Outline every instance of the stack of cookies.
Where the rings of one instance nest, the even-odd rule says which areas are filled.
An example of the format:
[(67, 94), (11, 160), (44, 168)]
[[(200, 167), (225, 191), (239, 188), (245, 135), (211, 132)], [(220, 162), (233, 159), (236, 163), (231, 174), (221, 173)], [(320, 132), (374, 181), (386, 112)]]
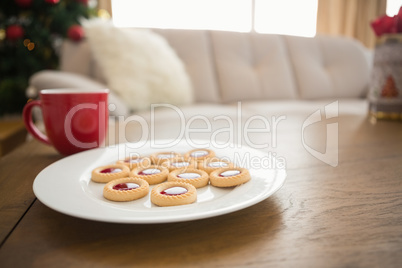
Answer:
[(92, 175), (91, 180), (98, 183), (106, 183), (103, 192), (104, 197), (109, 200), (116, 201), (132, 201), (146, 196), (149, 192), (149, 185), (155, 185), (151, 192), (151, 202), (158, 206), (172, 206), (190, 204), (197, 200), (197, 188), (205, 187), (209, 184), (216, 187), (233, 187), (245, 183), (251, 179), (249, 171), (245, 168), (237, 167), (231, 162), (225, 159), (216, 157), (215, 152), (209, 149), (195, 149), (188, 152), (183, 155), (176, 152), (161, 152), (152, 154), (149, 156), (132, 156), (122, 160), (118, 160), (115, 164), (107, 165), (96, 168), (92, 171)]

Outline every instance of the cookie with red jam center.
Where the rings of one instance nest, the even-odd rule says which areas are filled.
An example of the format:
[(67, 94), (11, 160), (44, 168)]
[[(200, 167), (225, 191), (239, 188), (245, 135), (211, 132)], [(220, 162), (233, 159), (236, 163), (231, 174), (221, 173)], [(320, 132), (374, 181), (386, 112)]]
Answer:
[(127, 166), (131, 170), (138, 167), (146, 167), (151, 165), (151, 160), (147, 157), (135, 156), (131, 156), (121, 160), (119, 160), (115, 163), (118, 164), (122, 164)]
[(173, 206), (189, 204), (193, 203), (197, 200), (197, 195), (196, 188), (192, 185), (188, 183), (182, 182), (165, 182), (154, 187), (151, 192), (151, 202), (158, 206)]
[(120, 164), (110, 164), (112, 165), (107, 165), (98, 167), (93, 170), (91, 174), (91, 180), (95, 182), (102, 183), (107, 183), (113, 180), (121, 178), (126, 177), (129, 175), (130, 170), (127, 166)]
[(249, 181), (251, 178), (249, 171), (247, 169), (238, 167), (227, 167), (225, 168), (221, 168), (214, 171), (210, 173), (210, 181), (211, 185), (218, 187), (231, 187), (235, 186), (240, 185)]
[(198, 162), (207, 159), (211, 158), (215, 156), (215, 152), (209, 149), (194, 149), (188, 152), (184, 155), (185, 159), (192, 159)]
[(154, 153), (150, 155), (150, 159), (153, 165), (161, 165), (165, 162), (174, 158), (183, 156), (179, 153), (175, 152), (157, 152), (159, 153)]
[(165, 167), (157, 165), (151, 165), (147, 167), (138, 167), (134, 169), (130, 172), (130, 176), (135, 177), (137, 177), (145, 180), (151, 185), (152, 185), (164, 182), (166, 180), (169, 173), (169, 170)]
[(183, 157), (175, 157), (163, 163), (163, 166), (166, 166), (169, 170), (171, 172), (174, 170), (178, 169), (193, 168), (197, 168), (197, 162), (191, 159), (186, 159)]
[(222, 168), (227, 168), (234, 167), (234, 164), (231, 162), (225, 159), (222, 159), (214, 157), (214, 158), (203, 160), (205, 161), (199, 162), (198, 167), (199, 169), (203, 170), (209, 174), (213, 171)]
[(171, 182), (183, 182), (188, 183), (192, 185), (197, 188), (200, 188), (205, 186), (208, 185), (209, 181), (209, 177), (207, 173), (205, 171), (197, 169), (191, 168), (187, 168), (189, 169), (177, 169), (169, 173), (168, 177), (168, 181)]
[(134, 200), (139, 199), (145, 196), (149, 193), (149, 184), (145, 180), (138, 178), (128, 177), (114, 180), (106, 184), (103, 191), (103, 196), (107, 199), (113, 201), (117, 201), (121, 202)]

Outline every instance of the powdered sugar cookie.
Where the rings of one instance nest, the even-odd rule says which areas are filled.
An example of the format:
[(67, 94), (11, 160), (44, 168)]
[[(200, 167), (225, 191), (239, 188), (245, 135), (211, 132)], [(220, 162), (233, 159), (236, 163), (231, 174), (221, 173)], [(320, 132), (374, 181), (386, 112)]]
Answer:
[(184, 155), (185, 159), (192, 159), (198, 162), (199, 161), (200, 161), (211, 158), (215, 156), (215, 152), (209, 149), (194, 149), (188, 152)]
[(137, 167), (146, 167), (151, 165), (151, 161), (148, 157), (132, 156), (130, 157), (128, 157), (123, 160), (119, 160), (115, 163), (118, 164), (122, 164), (127, 166), (131, 170)]
[(114, 180), (106, 184), (103, 191), (103, 195), (106, 199), (114, 201), (130, 201), (134, 200), (139, 199), (147, 195), (149, 191), (149, 184), (145, 180), (138, 178), (128, 177)]
[(168, 181), (177, 182), (185, 182), (190, 184), (197, 188), (199, 188), (203, 187), (207, 185), (209, 181), (209, 177), (207, 173), (205, 171), (197, 169), (191, 168), (187, 169), (177, 169), (168, 174)]
[(169, 173), (169, 171), (166, 167), (155, 165), (150, 165), (152, 166), (144, 167), (139, 167), (134, 169), (130, 172), (130, 176), (134, 177), (138, 177), (145, 180), (151, 185), (157, 184), (165, 181), (166, 180)]
[(112, 165), (107, 165), (95, 168), (92, 172), (91, 175), (91, 180), (95, 182), (103, 183), (107, 183), (115, 179), (126, 177), (129, 175), (130, 170), (127, 166), (120, 164), (110, 164)]
[(210, 173), (210, 181), (211, 185), (219, 187), (230, 187), (239, 185), (248, 182), (251, 178), (250, 174), (248, 170), (244, 168), (235, 167), (233, 168), (224, 168), (218, 169)]
[(180, 182), (165, 182), (154, 187), (151, 192), (151, 202), (158, 206), (174, 206), (181, 205), (190, 204), (195, 202), (197, 198), (196, 188), (192, 185), (188, 183)]

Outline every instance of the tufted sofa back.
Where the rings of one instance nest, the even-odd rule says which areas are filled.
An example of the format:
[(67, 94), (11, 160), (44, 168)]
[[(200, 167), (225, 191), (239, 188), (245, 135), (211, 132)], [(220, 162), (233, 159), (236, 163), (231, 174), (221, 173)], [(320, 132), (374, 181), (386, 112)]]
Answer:
[[(192, 81), (195, 92), (195, 98), (196, 102), (227, 103), (244, 100), (310, 99), (337, 98), (358, 98), (364, 96), (369, 80), (371, 62), (368, 51), (358, 42), (349, 38), (328, 36), (317, 36), (313, 38), (307, 38), (265, 34), (194, 30), (163, 30), (159, 29), (154, 31), (163, 36), (182, 60)], [(61, 59), (61, 70), (80, 74), (91, 77), (100, 82), (105, 83), (102, 73), (91, 53), (88, 43), (84, 42), (76, 43), (67, 42), (63, 44)]]

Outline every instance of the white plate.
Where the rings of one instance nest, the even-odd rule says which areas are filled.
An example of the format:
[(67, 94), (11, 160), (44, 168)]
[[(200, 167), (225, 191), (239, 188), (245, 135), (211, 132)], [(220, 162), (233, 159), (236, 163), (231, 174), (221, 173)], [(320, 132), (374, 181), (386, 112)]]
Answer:
[[(149, 195), (141, 199), (128, 202), (112, 202), (103, 197), (103, 184), (91, 182), (91, 171), (96, 167), (112, 163), (134, 153), (145, 155), (160, 151), (174, 151), (183, 153), (193, 149), (185, 140), (168, 149), (151, 148), (151, 144), (147, 143), (140, 148), (135, 148), (135, 144), (121, 144), (114, 147), (101, 148), (87, 151), (64, 158), (52, 164), (40, 172), (34, 181), (33, 190), (37, 198), (48, 207), (65, 214), (85, 219), (107, 222), (124, 223), (161, 223), (185, 221), (206, 218), (221, 215), (239, 210), (255, 204), (269, 197), (283, 185), (286, 177), (285, 168), (274, 168), (275, 159), (269, 154), (244, 146), (238, 148), (234, 145), (223, 149), (213, 148), (218, 157), (226, 157), (238, 164), (249, 169), (252, 179), (243, 185), (228, 189), (209, 186), (197, 189), (197, 200), (194, 204), (171, 207), (157, 207), (151, 203)], [(162, 140), (157, 144), (165, 144)]]

